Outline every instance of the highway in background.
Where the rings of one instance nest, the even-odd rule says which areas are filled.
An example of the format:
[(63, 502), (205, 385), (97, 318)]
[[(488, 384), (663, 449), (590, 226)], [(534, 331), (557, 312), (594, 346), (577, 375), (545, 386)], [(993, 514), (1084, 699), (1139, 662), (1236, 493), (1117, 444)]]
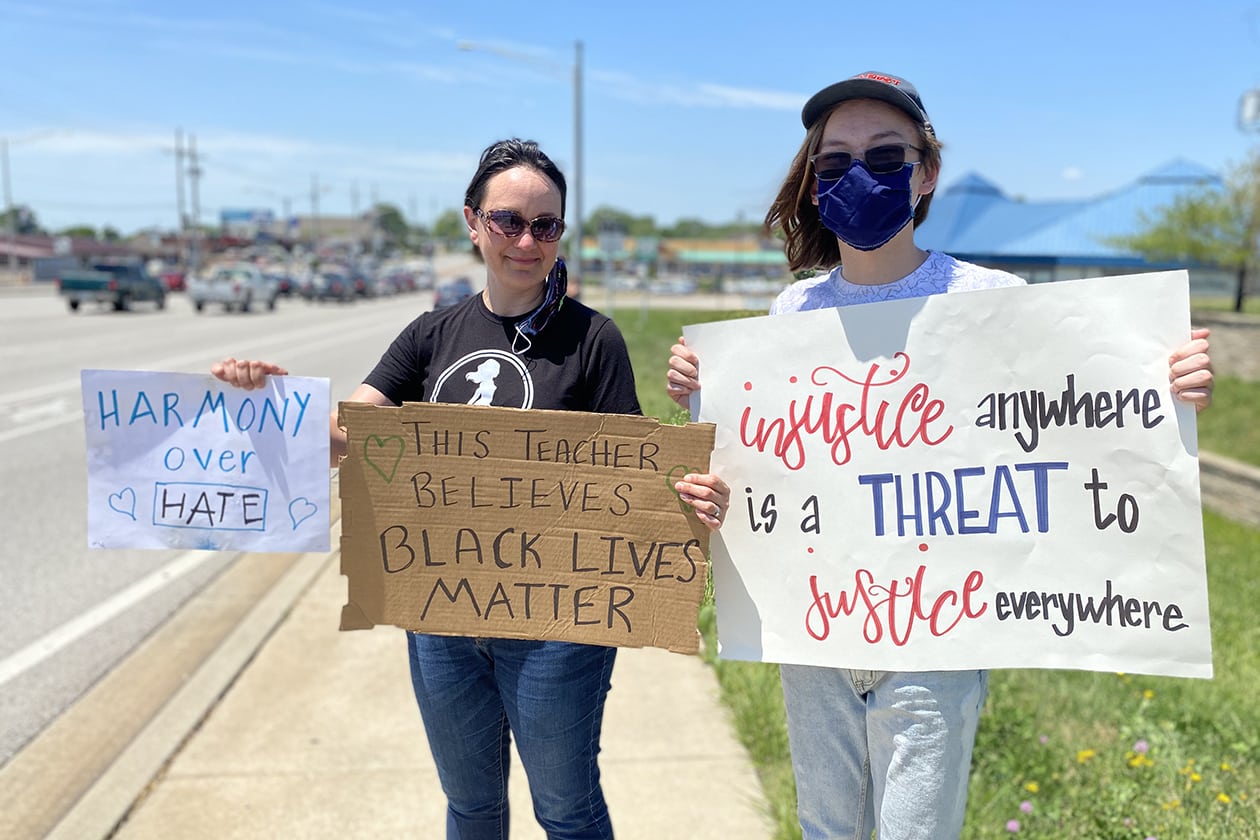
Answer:
[[(181, 294), (171, 295), (164, 311), (143, 303), (126, 313), (88, 306), (73, 315), (52, 289), (18, 290), (0, 290), (0, 535), (0, 767), (61, 714), (193, 596), (229, 569), (240, 554), (211, 552), (91, 550), (87, 547), (86, 456), (79, 371), (89, 368), (208, 373), (211, 362), (226, 356), (267, 359), (286, 366), (293, 375), (329, 377), (333, 405), (356, 387), (402, 327), (432, 304), (431, 291), (340, 304), (282, 298), (275, 312), (226, 313), (214, 307), (199, 315)], [(439, 277), (465, 272), (478, 281), (481, 274), (468, 256), (438, 259)], [(259, 571), (284, 558), (257, 560)]]

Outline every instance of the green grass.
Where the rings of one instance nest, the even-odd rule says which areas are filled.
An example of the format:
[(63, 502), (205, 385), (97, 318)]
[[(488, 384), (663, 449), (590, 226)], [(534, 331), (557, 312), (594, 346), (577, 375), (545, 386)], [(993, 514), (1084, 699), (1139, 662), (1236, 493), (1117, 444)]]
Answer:
[[(1192, 298), (1191, 305), (1193, 310), (1204, 310), (1234, 312), (1234, 298), (1232, 294), (1227, 296), (1199, 297)], [(1244, 299), (1243, 308), (1243, 314), (1260, 314), (1260, 296), (1250, 294)]]
[(1260, 382), (1249, 382), (1234, 377), (1218, 376), (1213, 391), (1213, 405), (1198, 416), (1197, 421), (1200, 448), (1260, 467), (1260, 424), (1256, 420), (1256, 413), (1260, 406)]
[[(1020, 821), (1019, 837), (1103, 840), (1183, 840), (1230, 840), (1260, 836), (1260, 708), (1255, 687), (1260, 683), (1260, 626), (1253, 617), (1260, 598), (1260, 577), (1253, 569), (1260, 544), (1260, 532), (1208, 513), (1204, 517), (1216, 676), (1211, 681), (1053, 670), (1003, 670), (992, 672), (990, 693), (977, 738), (965, 838), (1009, 838), (1008, 820)], [(712, 599), (700, 613), (708, 661), (713, 665), (740, 739), (757, 767), (776, 840), (800, 838), (777, 665), (716, 660)], [(760, 313), (653, 310), (619, 313), (618, 321), (631, 352), (643, 412), (670, 422), (685, 422), (685, 415), (665, 396), (664, 378), (669, 352), (683, 325)], [(1211, 410), (1199, 418), (1200, 447), (1260, 465), (1260, 431), (1252, 416), (1260, 401), (1260, 384), (1220, 377)]]
[[(1215, 669), (1214, 680), (1198, 680), (1068, 671), (994, 671), (973, 762), (966, 837), (978, 839), (1008, 837), (1007, 821), (1020, 820), (1022, 838), (1210, 838), (1222, 840), (1260, 836), (1260, 707), (1253, 688), (1260, 679), (1260, 632), (1253, 618), (1260, 582), (1253, 570), (1260, 532), (1208, 513), (1204, 515)], [(1025, 801), (1032, 813), (1020, 811)]]

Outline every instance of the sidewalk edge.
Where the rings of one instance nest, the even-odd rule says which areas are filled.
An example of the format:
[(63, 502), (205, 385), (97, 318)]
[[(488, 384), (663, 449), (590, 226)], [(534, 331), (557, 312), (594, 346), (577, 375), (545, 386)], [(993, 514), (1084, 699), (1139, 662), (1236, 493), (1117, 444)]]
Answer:
[[(126, 817), (133, 805), (243, 672), (324, 568), (340, 553), (335, 547), (330, 553), (304, 554), (258, 603), (246, 617), (52, 829), (44, 840), (89, 840), (109, 837)], [(340, 520), (332, 525), (332, 546), (339, 545)]]

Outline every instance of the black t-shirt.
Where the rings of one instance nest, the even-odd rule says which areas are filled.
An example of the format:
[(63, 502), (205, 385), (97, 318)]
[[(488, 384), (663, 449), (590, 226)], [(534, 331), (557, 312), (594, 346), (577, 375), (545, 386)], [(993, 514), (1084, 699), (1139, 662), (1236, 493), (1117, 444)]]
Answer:
[(641, 415), (630, 359), (622, 336), (612, 320), (572, 299), (566, 300), (546, 328), (529, 343), (514, 330), (523, 316), (504, 318), (489, 312), (479, 293), (456, 306), (423, 313), (400, 333), (365, 380), (393, 402), (440, 402)]

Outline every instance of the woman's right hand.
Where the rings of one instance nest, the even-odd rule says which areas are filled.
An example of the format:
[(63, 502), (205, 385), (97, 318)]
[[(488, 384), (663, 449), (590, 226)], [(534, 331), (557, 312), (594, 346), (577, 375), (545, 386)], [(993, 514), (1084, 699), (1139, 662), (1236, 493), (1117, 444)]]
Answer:
[(239, 360), (229, 357), (212, 365), (211, 370), (212, 375), (229, 384), (248, 390), (265, 387), (267, 375), (288, 375), (288, 371), (280, 366), (267, 362), (252, 360)]
[(667, 392), (671, 399), (684, 409), (690, 409), (690, 394), (700, 389), (698, 356), (685, 345), (685, 339), (680, 337), (677, 344), (672, 346), (667, 375)]

